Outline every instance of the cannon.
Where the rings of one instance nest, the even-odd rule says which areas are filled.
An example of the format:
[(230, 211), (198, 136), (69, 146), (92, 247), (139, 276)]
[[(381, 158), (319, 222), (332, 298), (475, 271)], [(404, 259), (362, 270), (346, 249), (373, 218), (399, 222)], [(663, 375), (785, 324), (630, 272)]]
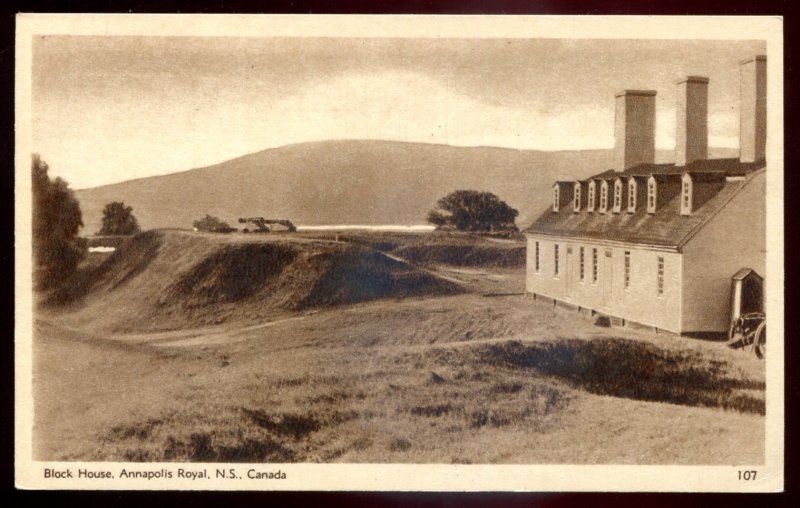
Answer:
[(766, 319), (765, 314), (758, 312), (754, 312), (741, 315), (731, 323), (728, 335), (728, 342), (731, 347), (736, 347), (745, 349), (750, 348), (760, 360), (766, 356)]
[(287, 232), (296, 232), (297, 230), (296, 226), (289, 220), (283, 219), (266, 219), (262, 217), (250, 217), (246, 218), (239, 218), (238, 222), (242, 224), (252, 224), (257, 228), (251, 231), (248, 227), (243, 229), (243, 233), (269, 233), (273, 231), (275, 225), (283, 226)]

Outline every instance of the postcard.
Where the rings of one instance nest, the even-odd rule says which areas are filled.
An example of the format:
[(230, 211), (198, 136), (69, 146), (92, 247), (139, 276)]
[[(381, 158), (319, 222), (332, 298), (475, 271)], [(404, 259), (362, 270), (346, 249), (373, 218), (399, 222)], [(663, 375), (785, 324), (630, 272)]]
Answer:
[(783, 490), (783, 284), (783, 30), (781, 17), (195, 15), (19, 14), (16, 38), (16, 485), (22, 489), (161, 490), (546, 491), (777, 492)]

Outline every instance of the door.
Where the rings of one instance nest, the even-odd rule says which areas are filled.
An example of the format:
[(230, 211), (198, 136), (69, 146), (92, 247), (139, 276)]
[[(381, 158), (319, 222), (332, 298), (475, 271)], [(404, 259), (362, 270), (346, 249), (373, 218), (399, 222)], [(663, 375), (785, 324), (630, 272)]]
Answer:
[(742, 282), (741, 297), (741, 309), (742, 313), (763, 312), (763, 282), (759, 276), (747, 276)]
[(602, 294), (602, 302), (604, 306), (608, 307), (612, 299), (613, 266), (612, 249), (606, 249), (605, 252), (603, 267)]
[(744, 314), (755, 312), (763, 312), (763, 279), (755, 271), (745, 268), (738, 271), (732, 278), (731, 297), (731, 322)]
[(573, 282), (573, 265), (572, 252), (573, 250), (571, 246), (567, 246), (566, 254), (565, 277), (565, 294), (567, 298), (572, 298)]

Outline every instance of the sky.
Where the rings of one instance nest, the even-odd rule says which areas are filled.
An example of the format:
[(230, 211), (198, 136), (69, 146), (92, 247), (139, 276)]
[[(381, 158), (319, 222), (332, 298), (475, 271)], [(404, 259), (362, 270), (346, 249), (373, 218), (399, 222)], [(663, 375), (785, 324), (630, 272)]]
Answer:
[(287, 38), (84, 36), (36, 36), (33, 47), (32, 79), (33, 147), (49, 165), (51, 175), (63, 177), (76, 189), (206, 166), (260, 150), (301, 142), (334, 139), (383, 139), (467, 146), (489, 146), (545, 150), (613, 148), (614, 93), (624, 89), (656, 89), (656, 146), (663, 149), (674, 148), (676, 80), (689, 74), (709, 77), (709, 146), (738, 148), (738, 61), (767, 50), (764, 41), (512, 39)]

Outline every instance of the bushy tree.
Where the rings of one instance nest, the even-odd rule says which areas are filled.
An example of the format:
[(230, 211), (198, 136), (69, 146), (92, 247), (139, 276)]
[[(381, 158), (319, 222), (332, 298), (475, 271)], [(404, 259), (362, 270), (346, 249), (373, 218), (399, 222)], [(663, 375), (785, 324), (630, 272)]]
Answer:
[(126, 205), (122, 202), (113, 202), (106, 205), (103, 211), (102, 225), (98, 235), (130, 235), (138, 233), (140, 230), (138, 223), (132, 212), (132, 207)]
[(193, 226), (196, 230), (201, 231), (213, 232), (218, 231), (227, 231), (232, 229), (229, 224), (213, 216), (207, 215), (203, 218), (193, 222)]
[(39, 289), (49, 289), (73, 272), (86, 253), (86, 241), (78, 237), (78, 232), (83, 225), (81, 212), (79, 204), (67, 182), (60, 178), (51, 181), (48, 175), (48, 165), (36, 154), (32, 154), (32, 241), (34, 264), (34, 282)]
[(428, 222), (440, 228), (451, 227), (461, 231), (483, 232), (506, 231), (516, 231), (515, 220), (519, 212), (501, 200), (493, 193), (470, 190), (457, 190), (438, 200), (436, 209), (430, 211), (427, 218)]

